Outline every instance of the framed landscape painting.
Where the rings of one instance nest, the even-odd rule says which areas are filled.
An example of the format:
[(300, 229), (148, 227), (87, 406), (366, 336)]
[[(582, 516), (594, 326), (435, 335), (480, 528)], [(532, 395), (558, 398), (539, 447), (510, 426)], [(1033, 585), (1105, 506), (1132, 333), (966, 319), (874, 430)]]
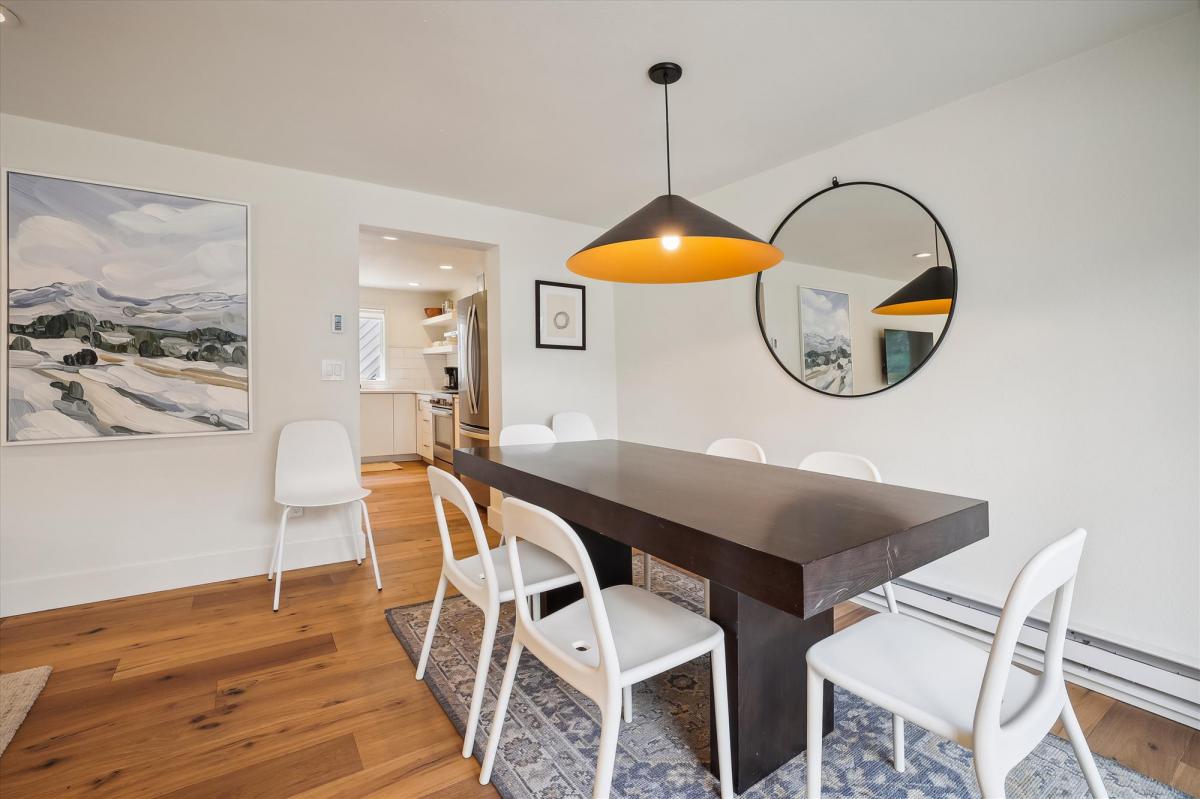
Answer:
[(827, 393), (845, 395), (853, 395), (852, 347), (849, 314), (849, 295), (841, 292), (799, 287), (799, 311), (803, 360), (803, 379), (805, 383)]
[(247, 205), (8, 170), (5, 189), (5, 444), (40, 443), (237, 433), (250, 431), (249, 217)]

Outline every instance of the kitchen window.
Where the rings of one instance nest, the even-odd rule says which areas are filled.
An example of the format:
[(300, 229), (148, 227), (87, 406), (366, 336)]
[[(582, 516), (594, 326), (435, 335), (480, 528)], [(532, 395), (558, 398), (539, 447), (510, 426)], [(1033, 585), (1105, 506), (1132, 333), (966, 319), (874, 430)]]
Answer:
[(359, 351), (360, 381), (376, 383), (384, 382), (386, 378), (386, 332), (384, 311), (373, 309), (359, 309)]

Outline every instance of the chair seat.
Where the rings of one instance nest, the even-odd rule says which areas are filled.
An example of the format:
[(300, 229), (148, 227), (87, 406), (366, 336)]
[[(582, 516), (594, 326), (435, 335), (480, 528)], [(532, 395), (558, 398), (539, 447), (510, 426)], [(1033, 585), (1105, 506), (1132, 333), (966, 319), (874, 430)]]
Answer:
[[(609, 618), (623, 685), (633, 684), (710, 651), (724, 633), (714, 622), (647, 591), (630, 585), (618, 585), (601, 590), (605, 610)], [(537, 629), (559, 649), (586, 666), (596, 668), (600, 663), (586, 600), (581, 599), (533, 623)], [(587, 649), (579, 650), (580, 643)]]
[[(519, 542), (517, 546), (523, 578), (529, 593), (537, 594), (556, 588), (577, 583), (578, 578), (567, 563), (544, 549), (528, 542)], [(512, 601), (514, 597), (513, 587), (507, 552), (503, 546), (488, 551), (495, 571), (499, 594), (498, 598), (501, 603)], [(483, 571), (479, 554), (457, 561), (458, 566), (480, 588), (484, 587)]]
[[(914, 618), (885, 612), (865, 619), (809, 648), (807, 661), (821, 676), (902, 717), (965, 746), (972, 747), (974, 715), (989, 653), (955, 634)], [(1002, 704), (1001, 723), (1005, 723), (1030, 701), (1037, 687), (1037, 676), (1012, 666)]]
[(371, 491), (360, 486), (351, 484), (338, 486), (318, 486), (310, 488), (303, 488), (293, 487), (281, 492), (277, 492), (275, 500), (278, 504), (294, 507), (320, 507), (336, 505), (359, 501), (370, 495)]

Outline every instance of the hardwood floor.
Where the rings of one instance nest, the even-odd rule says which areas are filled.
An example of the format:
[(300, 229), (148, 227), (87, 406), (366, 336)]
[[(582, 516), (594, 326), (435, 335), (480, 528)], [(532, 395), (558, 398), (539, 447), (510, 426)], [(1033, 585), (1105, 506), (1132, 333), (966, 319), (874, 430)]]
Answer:
[[(272, 585), (263, 576), (0, 619), (0, 672), (49, 664), (55, 668), (46, 689), (0, 760), (0, 793), (6, 799), (29, 797), (301, 797), (305, 799), (364, 797), (496, 797), (494, 789), (477, 784), (478, 763), (460, 756), (461, 739), (423, 683), (415, 681), (413, 666), (390, 632), (382, 612), (387, 608), (431, 599), (440, 569), (440, 549), (423, 468), (409, 464), (401, 471), (365, 474), (385, 590), (375, 591), (369, 565), (341, 564), (285, 573), (279, 614), (270, 611)], [(1071, 689), (1080, 720), (1094, 749), (1188, 792), (1200, 794), (1200, 732), (1087, 691)], [(464, 519), (452, 517), (456, 550), (463, 556), (472, 549)], [(849, 603), (836, 609), (839, 628), (855, 622), (871, 612)]]

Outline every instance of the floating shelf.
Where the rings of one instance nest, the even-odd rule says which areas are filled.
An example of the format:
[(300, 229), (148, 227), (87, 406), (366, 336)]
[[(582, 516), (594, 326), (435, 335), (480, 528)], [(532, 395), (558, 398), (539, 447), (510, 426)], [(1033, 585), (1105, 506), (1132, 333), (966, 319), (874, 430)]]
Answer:
[(451, 327), (455, 326), (457, 322), (456, 313), (452, 311), (437, 316), (426, 318), (420, 323), (424, 327)]
[(457, 352), (457, 346), (446, 345), (444, 346), (435, 346), (427, 347), (422, 350), (423, 354), (429, 355), (446, 354), (453, 354)]

